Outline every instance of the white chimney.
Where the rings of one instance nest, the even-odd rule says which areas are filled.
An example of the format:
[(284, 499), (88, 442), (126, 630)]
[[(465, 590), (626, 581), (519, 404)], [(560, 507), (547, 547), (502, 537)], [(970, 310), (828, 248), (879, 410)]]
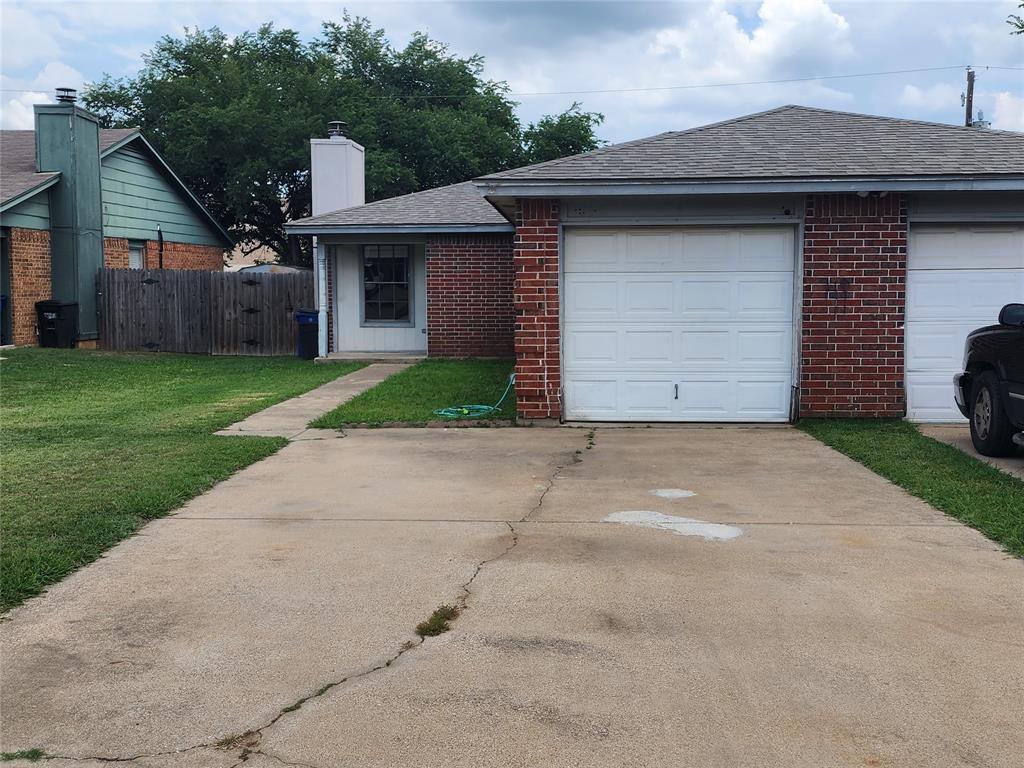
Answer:
[(310, 139), (311, 151), (312, 216), (361, 205), (365, 203), (364, 172), (364, 148), (344, 136), (345, 122), (333, 121), (328, 124), (328, 139)]

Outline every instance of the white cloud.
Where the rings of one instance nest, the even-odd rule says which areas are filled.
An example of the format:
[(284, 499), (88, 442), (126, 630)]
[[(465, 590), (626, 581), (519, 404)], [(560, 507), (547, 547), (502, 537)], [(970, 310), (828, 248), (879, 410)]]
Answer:
[(46, 103), (52, 100), (46, 92), (31, 92), (19, 93), (16, 97), (8, 99), (0, 106), (0, 128), (7, 130), (21, 130), (34, 128), (34, 119), (33, 104)]
[(823, 0), (764, 0), (758, 10), (759, 24), (749, 33), (744, 30), (739, 17), (730, 12), (725, 2), (717, 0), (681, 27), (664, 29), (655, 35), (651, 53), (678, 60), (682, 65), (678, 71), (703, 82), (780, 79), (786, 77), (833, 73), (837, 63), (853, 55), (849, 24)]
[(48, 14), (39, 13), (37, 8), (30, 9), (10, 2), (2, 2), (0, 6), (0, 27), (2, 27), (2, 59), (5, 71), (15, 64), (20, 65), (59, 56), (62, 50), (57, 38), (58, 22)]
[(961, 90), (947, 83), (938, 83), (932, 86), (923, 88), (909, 84), (904, 86), (899, 102), (905, 106), (920, 110), (932, 112), (944, 110), (960, 103)]
[(38, 73), (31, 83), (31, 87), (43, 91), (52, 91), (58, 87), (69, 87), (80, 90), (85, 79), (81, 72), (59, 61), (53, 61), (46, 64), (42, 70)]
[(1024, 96), (1013, 94), (1009, 92), (995, 93), (995, 105), (992, 117), (992, 127), (998, 129), (1024, 132)]

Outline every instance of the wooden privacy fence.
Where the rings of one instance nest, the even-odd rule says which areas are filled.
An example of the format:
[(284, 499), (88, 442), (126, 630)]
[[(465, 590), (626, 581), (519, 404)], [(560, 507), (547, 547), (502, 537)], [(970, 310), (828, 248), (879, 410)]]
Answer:
[(219, 355), (290, 355), (296, 352), (296, 326), (293, 314), (296, 309), (314, 306), (313, 274), (309, 273), (235, 273), (170, 270), (101, 269), (98, 282), (100, 317), (100, 343), (105, 349), (128, 351), (146, 350)]

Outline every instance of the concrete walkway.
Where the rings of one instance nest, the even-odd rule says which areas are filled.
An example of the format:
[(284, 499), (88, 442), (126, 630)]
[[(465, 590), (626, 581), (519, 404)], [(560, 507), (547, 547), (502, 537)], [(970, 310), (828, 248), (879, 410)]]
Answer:
[(377, 385), (390, 376), (408, 367), (409, 363), (377, 363), (341, 377), (299, 396), (272, 406), (228, 427), (215, 434), (222, 435), (247, 435), (287, 437), (290, 441), (299, 438), (307, 429), (309, 422), (330, 411), (361, 393)]
[(970, 427), (966, 424), (919, 425), (920, 432), (928, 437), (948, 444), (979, 460), (987, 463), (1024, 481), (1024, 450), (1019, 450), (1017, 456), (1004, 458), (983, 456), (975, 451), (970, 436)]
[[(54, 757), (47, 768), (100, 768), (113, 758), (138, 768), (280, 768), (283, 764), (327, 768), (523, 768), (707, 766), (1018, 768), (1024, 747), (1024, 566), (993, 543), (796, 429), (362, 429), (326, 440), (300, 440), (232, 477), (9, 614), (0, 625), (2, 752), (41, 748)], [(443, 602), (464, 609), (449, 633), (422, 641), (412, 630)]]

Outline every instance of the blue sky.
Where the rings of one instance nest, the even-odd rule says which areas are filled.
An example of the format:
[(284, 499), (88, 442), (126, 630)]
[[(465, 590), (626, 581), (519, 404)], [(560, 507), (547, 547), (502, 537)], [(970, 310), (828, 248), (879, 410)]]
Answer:
[[(143, 53), (163, 34), (179, 35), (185, 26), (218, 26), (231, 35), (267, 22), (296, 29), (308, 39), (316, 35), (322, 20), (340, 19), (344, 8), (385, 28), (393, 43), (403, 45), (413, 31), (423, 30), (461, 55), (484, 54), (486, 77), (508, 81), (514, 94), (658, 88), (664, 90), (517, 96), (524, 121), (563, 109), (574, 100), (607, 116), (600, 137), (618, 141), (685, 128), (790, 103), (954, 123), (962, 122), (963, 65), (972, 64), (979, 70), (975, 104), (997, 128), (1024, 131), (1024, 71), (984, 67), (1024, 68), (1024, 36), (1011, 36), (1005, 20), (1020, 0), (953, 2), (841, 2), (837, 0), (781, 0), (685, 2), (338, 2), (182, 1), (64, 2), (1, 0), (0, 118), (4, 128), (31, 128), (31, 103), (49, 99), (55, 86), (78, 87), (107, 73), (117, 76), (136, 73)], [(747, 82), (950, 66), (948, 70), (783, 84), (677, 89), (670, 86)]]

